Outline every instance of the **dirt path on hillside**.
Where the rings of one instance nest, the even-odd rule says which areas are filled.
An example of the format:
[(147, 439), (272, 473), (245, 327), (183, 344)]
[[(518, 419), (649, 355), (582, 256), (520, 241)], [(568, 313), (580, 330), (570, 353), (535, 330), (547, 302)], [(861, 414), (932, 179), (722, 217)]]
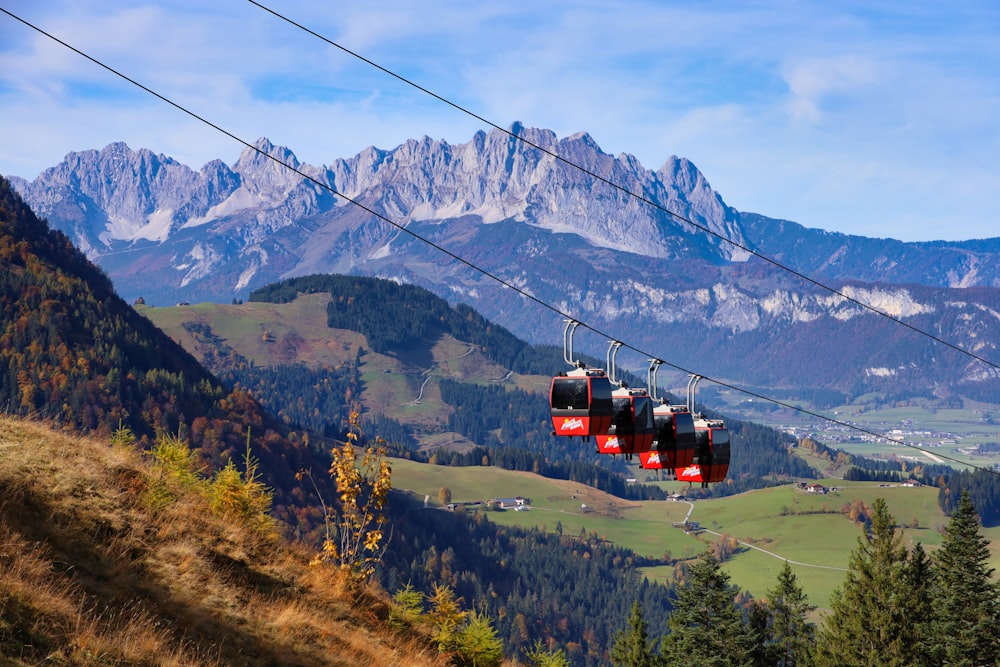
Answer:
[[(424, 371), (422, 374), (426, 376), (419, 389), (417, 397), (414, 400), (404, 404), (404, 406), (414, 406), (419, 405), (422, 399), (424, 390), (431, 377), (433, 367)], [(435, 366), (439, 365), (446, 362), (462, 358), (472, 354), (476, 347), (470, 345), (469, 349), (464, 353), (455, 357), (440, 360), (435, 362)]]

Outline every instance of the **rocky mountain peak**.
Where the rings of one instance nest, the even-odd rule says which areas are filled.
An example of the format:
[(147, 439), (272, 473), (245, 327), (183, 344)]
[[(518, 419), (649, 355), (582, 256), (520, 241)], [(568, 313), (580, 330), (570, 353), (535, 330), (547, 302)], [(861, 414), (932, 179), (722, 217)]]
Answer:
[(252, 195), (273, 202), (277, 202), (302, 181), (302, 177), (295, 172), (302, 166), (290, 148), (273, 145), (267, 138), (260, 138), (254, 144), (253, 148), (248, 147), (244, 149), (232, 169), (241, 176), (243, 188)]

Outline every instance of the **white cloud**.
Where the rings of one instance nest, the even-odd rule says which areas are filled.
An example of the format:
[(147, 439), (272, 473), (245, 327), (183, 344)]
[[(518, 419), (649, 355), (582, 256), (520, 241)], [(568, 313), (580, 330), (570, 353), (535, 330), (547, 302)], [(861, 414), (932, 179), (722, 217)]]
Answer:
[(814, 58), (787, 64), (784, 73), (791, 96), (789, 103), (790, 114), (794, 120), (815, 124), (821, 122), (824, 116), (822, 106), (833, 97), (857, 98), (865, 93), (865, 89), (878, 81), (877, 66), (869, 59), (862, 56), (849, 55), (824, 58)]
[[(802, 0), (772, 6), (731, 1), (706, 5), (679, 2), (549, 3), (544, 10), (523, 0), (499, 4), (373, 0), (344, 6), (310, 1), (276, 8), (318, 32), (504, 127), (516, 120), (565, 135), (587, 130), (608, 153), (632, 153), (653, 170), (674, 154), (690, 158), (732, 206), (817, 227), (909, 239), (997, 235), (1000, 216), (1000, 125), (1000, 41), (996, 40), (1000, 11), (992, 0), (975, 0), (947, 7), (932, 1), (819, 3)], [(424, 134), (454, 143), (467, 141), (483, 124), (240, 0), (180, 0), (163, 5), (136, 0), (99, 3), (53, 0), (12, 10), (246, 140), (267, 136), (313, 165), (352, 155), (369, 145), (389, 148)], [(0, 16), (0, 113), (6, 132), (0, 155), (0, 172), (32, 177), (70, 151), (97, 148), (118, 140), (168, 154), (196, 168), (213, 158), (235, 161), (240, 145), (6, 17)]]

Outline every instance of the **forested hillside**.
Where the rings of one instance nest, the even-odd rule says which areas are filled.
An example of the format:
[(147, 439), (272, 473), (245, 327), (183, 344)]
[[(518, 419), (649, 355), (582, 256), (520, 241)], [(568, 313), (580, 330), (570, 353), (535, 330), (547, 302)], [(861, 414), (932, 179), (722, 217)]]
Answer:
[(314, 500), (296, 499), (292, 494), (296, 470), (327, 467), (326, 457), (285, 437), (287, 430), (244, 391), (229, 389), (210, 374), (193, 357), (117, 296), (108, 278), (71, 245), (63, 233), (51, 230), (28, 209), (5, 181), (0, 179), (0, 297), (4, 315), (0, 325), (0, 404), (7, 413), (49, 419), (73, 429), (107, 435), (121, 426), (129, 428), (144, 443), (148, 444), (161, 432), (180, 434), (199, 451), (205, 463), (219, 469), (231, 458), (239, 462), (249, 433), (268, 482), (276, 491), (275, 513), (288, 523), (307, 528), (321, 519)]
[[(475, 346), (486, 356), (514, 372), (548, 377), (566, 368), (559, 349), (531, 346), (463, 304), (452, 308), (445, 300), (420, 287), (367, 277), (330, 275), (291, 279), (253, 292), (251, 301), (289, 302), (301, 293), (327, 292), (332, 296), (326, 310), (329, 328), (362, 332), (375, 352), (407, 355), (417, 358), (429, 357), (428, 348), (444, 333)], [(636, 463), (595, 454), (593, 443), (552, 436), (547, 396), (499, 383), (466, 382), (442, 377), (438, 382), (442, 401), (450, 407), (443, 430), (456, 432), (479, 446), (475, 451), (455, 453), (437, 450), (433, 458), (434, 463), (454, 465), (481, 465), (482, 461), (508, 469), (532, 471), (550, 477), (580, 481), (626, 498), (662, 497), (658, 490), (625, 484), (625, 477), (636, 473)], [(812, 478), (816, 473), (801, 459), (788, 454), (789, 439), (773, 429), (750, 423), (729, 420), (735, 441), (729, 481), (701, 494), (727, 495), (794, 478)], [(281, 393), (261, 383), (253, 383), (255, 394), (275, 411), (284, 410), (293, 387), (284, 384)], [(645, 382), (624, 371), (620, 375), (631, 386), (643, 386)], [(604, 366), (595, 359), (586, 359), (593, 365)], [(243, 382), (252, 382), (250, 374), (244, 374)], [(312, 392), (311, 386), (303, 384), (303, 391)]]
[(249, 300), (280, 303), (292, 300), (300, 293), (328, 292), (332, 297), (327, 309), (327, 323), (330, 328), (358, 331), (363, 334), (372, 350), (381, 353), (396, 352), (426, 345), (446, 333), (480, 347), (487, 356), (508, 369), (524, 374), (544, 374), (563, 364), (560, 350), (545, 346), (535, 347), (519, 339), (506, 329), (490, 322), (469, 306), (461, 304), (453, 308), (443, 299), (421, 287), (373, 278), (341, 275), (314, 275), (288, 280), (258, 289), (250, 294)]
[(638, 573), (636, 567), (656, 564), (599, 538), (596, 534), (562, 535), (534, 530), (500, 529), (481, 514), (473, 516), (423, 508), (414, 502), (397, 515), (408, 528), (405, 535), (400, 535), (384, 563), (383, 581), (388, 590), (396, 590), (409, 582), (425, 591), (436, 583), (452, 586), (469, 606), (485, 608), (495, 620), (498, 635), (503, 638), (510, 654), (532, 648), (536, 641), (563, 648), (574, 665), (607, 665), (607, 652), (633, 605), (638, 603), (652, 621), (651, 628), (655, 633), (664, 633), (674, 591), (672, 587), (651, 583)]

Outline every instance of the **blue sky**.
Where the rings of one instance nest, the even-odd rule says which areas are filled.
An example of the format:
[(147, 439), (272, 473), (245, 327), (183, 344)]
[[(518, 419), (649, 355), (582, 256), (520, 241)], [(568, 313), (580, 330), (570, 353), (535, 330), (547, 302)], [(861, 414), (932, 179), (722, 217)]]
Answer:
[[(831, 231), (912, 240), (1000, 237), (1000, 4), (993, 0), (886, 2), (523, 2), (489, 3), (369, 0), (360, 3), (276, 1), (262, 3), (505, 128), (515, 121), (567, 135), (586, 130), (609, 154), (629, 153), (654, 170), (673, 154), (691, 159), (730, 206)], [(148, 2), (80, 0), (0, 0), (1, 6), (250, 142), (262, 136), (292, 149), (300, 160), (319, 166), (369, 147), (389, 148), (422, 135), (463, 144), (483, 124), (290, 26), (244, 0)], [(243, 147), (9, 18), (0, 14), (0, 173), (32, 178), (71, 151), (100, 148), (116, 140), (166, 154), (196, 169), (214, 157), (233, 164)]]

